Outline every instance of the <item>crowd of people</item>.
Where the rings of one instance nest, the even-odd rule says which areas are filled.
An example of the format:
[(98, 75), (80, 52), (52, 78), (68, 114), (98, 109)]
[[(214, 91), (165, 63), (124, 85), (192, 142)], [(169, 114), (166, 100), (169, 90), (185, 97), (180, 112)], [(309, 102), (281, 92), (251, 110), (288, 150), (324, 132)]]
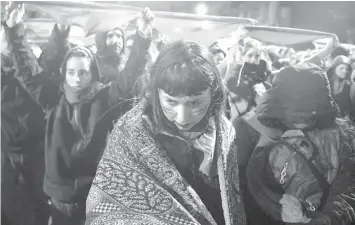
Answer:
[(73, 46), (68, 40), (70, 25), (56, 24), (47, 44), (43, 48), (40, 57), (36, 57), (27, 41), (23, 24), (25, 4), (17, 4), (9, 10), (1, 26), (1, 148), (2, 194), (1, 203), (2, 223), (16, 225), (11, 218), (19, 213), (12, 210), (16, 186), (23, 185), (33, 208), (33, 221), (27, 224), (46, 225), (162, 224), (241, 225), (276, 225), (297, 224), (320, 225), (353, 225), (355, 221), (355, 56), (340, 44), (335, 35), (323, 49), (304, 53), (285, 46), (269, 46), (249, 37), (245, 34), (238, 36), (238, 45), (232, 49), (223, 49), (217, 41), (208, 47), (186, 40), (164, 43), (153, 51), (154, 13), (147, 8), (142, 11), (131, 46), (128, 51), (125, 31), (119, 27), (96, 35), (96, 52), (84, 45)]

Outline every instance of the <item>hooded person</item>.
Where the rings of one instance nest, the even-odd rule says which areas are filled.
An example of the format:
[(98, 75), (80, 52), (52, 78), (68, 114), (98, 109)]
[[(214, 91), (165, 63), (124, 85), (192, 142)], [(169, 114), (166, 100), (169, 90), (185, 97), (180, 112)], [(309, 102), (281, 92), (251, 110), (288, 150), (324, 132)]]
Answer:
[(328, 78), (330, 82), (331, 92), (333, 97), (335, 101), (338, 105), (340, 109), (341, 116), (350, 116), (351, 118), (355, 118), (355, 102), (353, 102), (351, 95), (352, 95), (351, 90), (351, 80), (352, 69), (350, 61), (347, 56), (339, 55), (333, 61), (330, 67), (327, 72)]
[[(333, 225), (341, 224), (346, 225), (354, 224), (355, 200), (351, 197), (355, 189), (353, 178), (355, 173), (354, 148), (354, 127), (349, 120), (337, 118), (338, 108), (332, 98), (328, 79), (325, 72), (314, 64), (307, 63), (286, 67), (280, 71), (272, 87), (263, 96), (253, 115), (247, 118), (241, 118), (235, 121), (234, 125), (237, 133), (236, 140), (240, 170), (241, 187), (246, 211), (248, 224), (252, 225), (261, 224), (269, 225), (286, 224)], [(278, 158), (284, 157), (287, 162), (293, 162), (284, 165), (284, 170), (280, 175), (286, 179), (286, 183), (278, 180), (279, 175), (272, 172), (277, 160), (273, 160), (270, 149), (274, 146), (282, 144), (286, 140), (300, 140), (307, 140), (303, 148), (296, 148), (297, 143), (293, 144), (279, 152)], [(320, 203), (309, 211), (301, 196), (305, 194), (317, 194)], [(296, 162), (297, 167), (292, 166), (295, 155), (307, 162), (303, 167), (301, 161)], [(292, 157), (287, 157), (287, 149), (295, 149)], [(295, 192), (288, 192), (287, 188), (294, 188)], [(310, 168), (309, 172), (305, 174), (305, 167)], [(294, 168), (297, 172), (292, 176)], [(315, 186), (317, 182), (322, 185)], [(285, 190), (283, 184), (287, 185)]]
[[(104, 86), (100, 82), (100, 76), (98, 64), (93, 53), (86, 46), (78, 46), (70, 50), (62, 60), (61, 77), (63, 83), (59, 86), (52, 83), (50, 79), (46, 79), (46, 75), (42, 73), (38, 74), (33, 69), (38, 65), (24, 37), (24, 32), (21, 19), (15, 9), (12, 17), (7, 22), (6, 30), (17, 70), (15, 77), (46, 113), (45, 162), (46, 163), (44, 185), (44, 191), (51, 199), (51, 215), (53, 225), (58, 225), (82, 224), (85, 219), (85, 203), (87, 195), (96, 172), (96, 168), (106, 143), (107, 134), (112, 130), (113, 121), (130, 108), (130, 103), (125, 97), (131, 93), (129, 89), (123, 91), (120, 86), (121, 80), (117, 79), (109, 85)], [(151, 42), (150, 37), (152, 26), (152, 12), (147, 8), (143, 13), (142, 22), (138, 28), (134, 47), (123, 74), (131, 79), (135, 79), (133, 75), (144, 66), (144, 56)]]
[(126, 40), (125, 34), (123, 28), (118, 27), (111, 30), (103, 32), (96, 34), (95, 39), (96, 46), (97, 48), (96, 57), (98, 61), (101, 74), (101, 81), (106, 84), (111, 81), (115, 80), (124, 67), (124, 61), (126, 45)]

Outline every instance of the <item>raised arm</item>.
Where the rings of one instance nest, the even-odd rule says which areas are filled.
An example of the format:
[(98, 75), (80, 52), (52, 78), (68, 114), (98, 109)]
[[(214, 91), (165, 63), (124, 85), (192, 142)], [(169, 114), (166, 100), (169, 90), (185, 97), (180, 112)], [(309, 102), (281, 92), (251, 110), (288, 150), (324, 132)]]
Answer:
[(325, 48), (313, 55), (303, 60), (301, 63), (313, 63), (317, 65), (320, 65), (322, 60), (324, 60), (327, 56), (331, 54), (334, 49), (339, 45), (339, 41), (337, 37), (337, 36), (334, 35), (334, 36), (328, 43)]
[(42, 54), (39, 58), (39, 64), (43, 69), (45, 73), (49, 75), (52, 79), (56, 81), (60, 81), (60, 68), (66, 54), (72, 47), (68, 40), (69, 33), (70, 31), (70, 27), (59, 24), (55, 24), (53, 28), (51, 36), (49, 38), (48, 43), (46, 43), (42, 50)]
[(11, 52), (16, 70), (15, 76), (23, 87), (27, 90), (32, 98), (46, 110), (55, 104), (59, 94), (59, 88), (51, 83), (46, 77), (46, 75), (40, 67), (35, 56), (31, 50), (30, 47), (25, 39), (25, 30), (23, 24), (21, 23), (24, 12), (24, 5), (22, 4), (14, 8), (10, 14), (9, 18), (6, 21), (4, 28), (7, 38), (7, 40), (11, 48)]
[(144, 72), (145, 65), (147, 61), (145, 56), (150, 46), (153, 26), (154, 16), (152, 12), (147, 8), (143, 12), (138, 25), (137, 32), (134, 38), (133, 46), (129, 57), (125, 67), (122, 72), (118, 75), (116, 80), (111, 84), (109, 92), (110, 104), (114, 105), (123, 101), (133, 98), (133, 88), (140, 75)]

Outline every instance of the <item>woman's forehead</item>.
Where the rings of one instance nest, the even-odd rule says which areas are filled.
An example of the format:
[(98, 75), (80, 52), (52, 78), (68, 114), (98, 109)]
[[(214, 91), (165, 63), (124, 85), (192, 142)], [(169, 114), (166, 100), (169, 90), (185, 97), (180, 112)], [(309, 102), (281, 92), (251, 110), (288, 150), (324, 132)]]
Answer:
[(66, 64), (67, 70), (74, 69), (79, 70), (83, 69), (88, 70), (90, 70), (90, 66), (91, 62), (89, 58), (83, 57), (71, 57), (67, 60)]
[(203, 91), (199, 94), (190, 96), (174, 96), (170, 95), (163, 90), (161, 89), (158, 90), (160, 95), (166, 98), (167, 98), (178, 101), (193, 101), (201, 99), (208, 98), (210, 97), (210, 90), (209, 88)]

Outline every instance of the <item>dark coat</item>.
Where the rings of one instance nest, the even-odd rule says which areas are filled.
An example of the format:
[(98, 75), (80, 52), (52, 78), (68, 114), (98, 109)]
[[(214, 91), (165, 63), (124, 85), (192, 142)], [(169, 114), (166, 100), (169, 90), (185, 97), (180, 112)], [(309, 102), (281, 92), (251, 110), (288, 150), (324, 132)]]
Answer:
[(12, 59), (2, 55), (1, 58), (2, 63), (1, 68), (1, 149), (7, 153), (13, 153), (28, 154), (24, 150), (32, 148), (29, 146), (36, 146), (39, 141), (43, 141), (44, 139), (45, 122), (43, 110), (36, 103), (21, 85), (18, 80), (14, 77), (15, 71), (12, 64)]
[[(19, 154), (27, 154), (29, 149), (38, 149), (33, 147), (37, 146), (39, 142), (44, 141), (45, 117), (42, 109), (41, 108), (21, 85), (19, 81), (14, 77), (16, 70), (14, 66), (12, 56), (1, 55), (1, 149), (8, 154), (18, 153)], [(37, 73), (41, 71), (41, 67), (34, 67), (33, 71)], [(7, 26), (4, 22), (2, 26)]]
[[(115, 81), (101, 88), (88, 100), (75, 105), (70, 104), (60, 87), (42, 73), (37, 75), (32, 69), (38, 65), (24, 38), (23, 26), (19, 25), (13, 28), (6, 30), (13, 49), (15, 64), (17, 70), (16, 77), (22, 85), (45, 111), (47, 120), (45, 144), (46, 158), (46, 167), (44, 185), (44, 189), (47, 195), (62, 201), (72, 202), (86, 197), (96, 172), (96, 168), (106, 143), (107, 134), (111, 131), (113, 122), (131, 108), (132, 87), (144, 66), (144, 56), (150, 44), (150, 40), (142, 38), (137, 33), (134, 48), (124, 70), (119, 75)], [(91, 71), (99, 71), (97, 63)], [(92, 75), (98, 77), (98, 73)]]

